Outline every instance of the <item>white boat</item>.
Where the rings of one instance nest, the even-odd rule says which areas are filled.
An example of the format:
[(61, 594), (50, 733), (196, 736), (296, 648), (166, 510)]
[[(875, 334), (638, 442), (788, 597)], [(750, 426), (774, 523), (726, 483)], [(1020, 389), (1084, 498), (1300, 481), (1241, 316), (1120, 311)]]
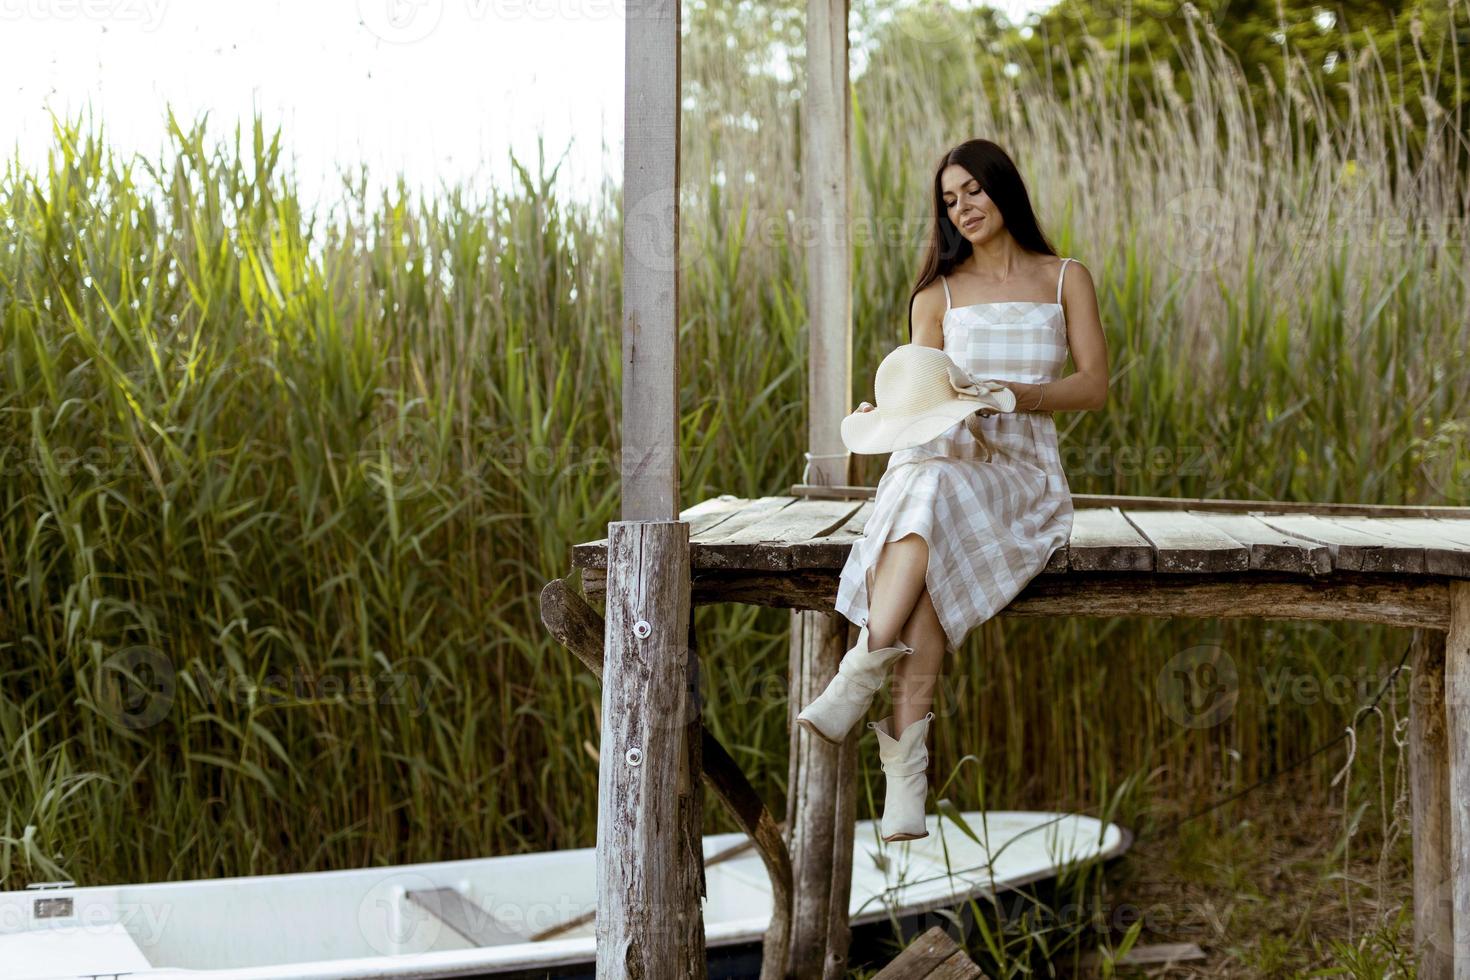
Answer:
[[(17, 980), (68, 980), (123, 977), (150, 980), (332, 980), (490, 976), (536, 971), (587, 974), (594, 959), (595, 848), (388, 867), (145, 884), (46, 887), (0, 893), (0, 962), (5, 976)], [(960, 904), (968, 899), (1053, 877), (1072, 862), (1110, 859), (1126, 851), (1132, 835), (1118, 826), (1081, 815), (1041, 812), (969, 811), (960, 815), (976, 841), (951, 817), (929, 816), (928, 838), (884, 845), (872, 821), (857, 821), (850, 910), (853, 926)], [(759, 856), (741, 832), (706, 836), (706, 942), (712, 956), (722, 948), (761, 942), (772, 909), (768, 878)]]

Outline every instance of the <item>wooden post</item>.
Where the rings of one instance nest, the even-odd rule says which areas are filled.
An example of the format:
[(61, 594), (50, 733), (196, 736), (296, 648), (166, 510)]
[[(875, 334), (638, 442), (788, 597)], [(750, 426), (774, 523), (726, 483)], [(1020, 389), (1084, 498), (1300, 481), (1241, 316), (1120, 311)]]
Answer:
[(1450, 876), (1440, 894), (1447, 895), (1452, 903), (1453, 937), (1452, 957), (1455, 980), (1470, 980), (1470, 580), (1454, 579), (1449, 582), (1450, 620), (1445, 642), (1445, 694), (1448, 765)]
[(609, 559), (597, 821), (597, 976), (611, 978), (704, 978), (707, 973), (701, 898), (705, 892), (701, 848), (701, 802), (691, 754), (700, 723), (688, 637), (690, 611), (689, 524), (682, 521), (610, 522)]
[(791, 732), (787, 824), (793, 871), (790, 977), (838, 980), (845, 977), (850, 943), (849, 910), (856, 796), (857, 745), (864, 728), (859, 724), (840, 746), (831, 745), (795, 723), (797, 712), (827, 686), (848, 646), (849, 623), (837, 614), (808, 611), (792, 613), (791, 690), (788, 720)]
[[(851, 301), (848, 22), (848, 0), (807, 0), (807, 86), (803, 101), (800, 175), (803, 224), (811, 240), (804, 242), (808, 290), (808, 463), (803, 483), (848, 484), (849, 457), (840, 437), (840, 422), (853, 407), (851, 392)], [(790, 977), (845, 977), (850, 937), (848, 918), (855, 809), (857, 729), (841, 746), (831, 746), (795, 724), (795, 713), (825, 688), (848, 646), (849, 623), (836, 612), (798, 611), (791, 615), (790, 712), (790, 757), (787, 822), (794, 877)]]
[(1445, 632), (1418, 627), (1413, 632), (1411, 655), (1409, 725), (1409, 760), (1411, 785), (1415, 955), (1419, 980), (1452, 980), (1452, 895), (1445, 890), (1445, 882), (1450, 881), (1450, 795), (1444, 683), (1445, 679)]
[(621, 521), (609, 523), (596, 860), (598, 894), (596, 924), (598, 977), (703, 979), (707, 974), (702, 902), (705, 891), (701, 848), (700, 727), (694, 663), (688, 642), (691, 613), (689, 525), (679, 518), (679, 382), (678, 369), (679, 277), (680, 5), (678, 0), (633, 0), (626, 9), (625, 46), (621, 477)]

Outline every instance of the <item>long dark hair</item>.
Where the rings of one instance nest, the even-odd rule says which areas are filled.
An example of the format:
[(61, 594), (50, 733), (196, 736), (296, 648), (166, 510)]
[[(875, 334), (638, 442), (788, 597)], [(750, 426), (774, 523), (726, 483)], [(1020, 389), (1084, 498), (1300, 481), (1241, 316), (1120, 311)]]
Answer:
[(943, 198), (941, 175), (948, 166), (956, 164), (968, 171), (992, 200), (1002, 215), (1006, 228), (1019, 244), (1028, 251), (1056, 256), (1057, 251), (1040, 228), (1025, 185), (1012, 159), (998, 144), (986, 139), (970, 139), (946, 152), (935, 167), (932, 182), (933, 221), (923, 254), (920, 272), (910, 297), (909, 310), (909, 343), (913, 342), (912, 323), (912, 304), (916, 294), (941, 275), (945, 275), (972, 254), (974, 248), (949, 218)]

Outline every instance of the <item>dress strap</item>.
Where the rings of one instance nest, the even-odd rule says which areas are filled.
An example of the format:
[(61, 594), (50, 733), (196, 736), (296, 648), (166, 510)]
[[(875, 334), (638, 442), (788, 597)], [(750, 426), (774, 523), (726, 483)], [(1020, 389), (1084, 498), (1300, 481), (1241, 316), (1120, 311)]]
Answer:
[(1057, 290), (1057, 305), (1061, 305), (1063, 277), (1067, 263), (1071, 261), (1071, 257), (1063, 258), (1060, 269)]
[(947, 283), (947, 279), (943, 276), (940, 277), (944, 288), (946, 299), (946, 312), (951, 308), (951, 298)]

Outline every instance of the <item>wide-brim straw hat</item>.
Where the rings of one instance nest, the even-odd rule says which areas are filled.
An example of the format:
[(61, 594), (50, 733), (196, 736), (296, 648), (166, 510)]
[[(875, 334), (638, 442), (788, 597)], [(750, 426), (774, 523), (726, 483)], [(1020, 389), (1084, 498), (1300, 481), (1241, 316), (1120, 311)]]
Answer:
[(898, 345), (882, 360), (875, 375), (875, 409), (855, 412), (842, 419), (841, 438), (851, 453), (879, 455), (924, 444), (981, 408), (1003, 413), (1015, 411), (1016, 397), (1001, 381), (974, 379), (941, 349), (921, 344)]

